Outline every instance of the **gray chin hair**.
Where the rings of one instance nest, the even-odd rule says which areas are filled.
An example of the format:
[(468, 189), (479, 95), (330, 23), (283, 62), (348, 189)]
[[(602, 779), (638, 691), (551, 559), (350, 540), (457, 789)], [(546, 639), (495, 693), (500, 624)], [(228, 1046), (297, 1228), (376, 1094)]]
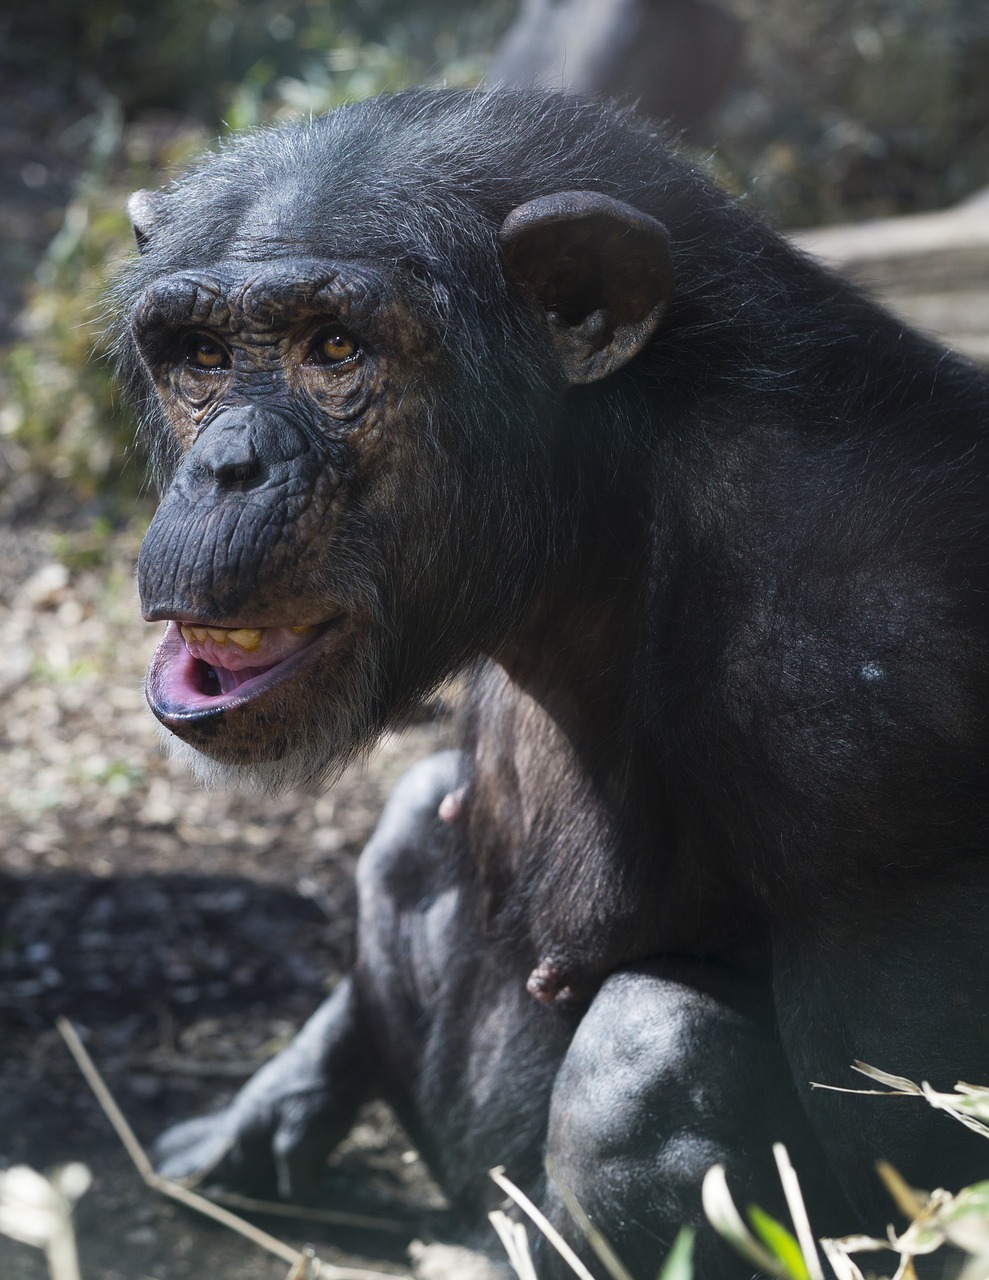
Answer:
[(165, 754), (185, 767), (202, 787), (208, 790), (251, 791), (274, 795), (312, 781), (312, 761), (300, 752), (276, 760), (234, 764), (218, 761), (178, 738), (163, 726), (159, 726), (158, 731), (161, 746)]
[(182, 764), (204, 788), (212, 790), (251, 791), (272, 795), (295, 789), (314, 791), (333, 783), (353, 760), (365, 757), (375, 744), (385, 726), (374, 723), (367, 705), (359, 702), (355, 712), (353, 704), (321, 720), (311, 711), (297, 727), (297, 746), (277, 758), (268, 758), (259, 752), (257, 757), (235, 764), (218, 761), (177, 737), (162, 725), (158, 725), (159, 740), (166, 755)]

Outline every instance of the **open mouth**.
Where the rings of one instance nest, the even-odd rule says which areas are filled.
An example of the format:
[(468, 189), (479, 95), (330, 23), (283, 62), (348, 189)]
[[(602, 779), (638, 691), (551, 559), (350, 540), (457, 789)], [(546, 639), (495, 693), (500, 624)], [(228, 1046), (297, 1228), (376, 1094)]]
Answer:
[(342, 618), (318, 625), (241, 628), (212, 627), (189, 622), (170, 621), (149, 667), (146, 695), (153, 711), (163, 722), (201, 718), (240, 705), (288, 679), (305, 664), (318, 640)]

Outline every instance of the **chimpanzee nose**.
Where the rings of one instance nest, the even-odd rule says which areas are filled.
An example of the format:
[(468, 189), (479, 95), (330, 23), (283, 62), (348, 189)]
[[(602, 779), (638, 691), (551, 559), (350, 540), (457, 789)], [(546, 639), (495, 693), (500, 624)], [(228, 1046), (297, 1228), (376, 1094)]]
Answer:
[(252, 414), (234, 410), (225, 413), (210, 425), (196, 450), (199, 467), (221, 488), (250, 485), (261, 479), (263, 468), (255, 447), (252, 428)]

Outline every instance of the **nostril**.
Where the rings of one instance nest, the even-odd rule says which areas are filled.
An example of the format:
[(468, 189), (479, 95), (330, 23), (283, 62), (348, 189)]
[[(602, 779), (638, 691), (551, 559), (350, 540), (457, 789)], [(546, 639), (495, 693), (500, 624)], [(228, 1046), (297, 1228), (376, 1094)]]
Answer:
[(261, 476), (262, 466), (250, 439), (238, 438), (230, 432), (220, 432), (211, 440), (205, 441), (199, 457), (200, 464), (214, 481), (222, 487), (254, 482)]
[(257, 479), (261, 471), (260, 464), (256, 458), (237, 462), (225, 462), (212, 469), (214, 477), (220, 485), (230, 485), (240, 483), (246, 483)]

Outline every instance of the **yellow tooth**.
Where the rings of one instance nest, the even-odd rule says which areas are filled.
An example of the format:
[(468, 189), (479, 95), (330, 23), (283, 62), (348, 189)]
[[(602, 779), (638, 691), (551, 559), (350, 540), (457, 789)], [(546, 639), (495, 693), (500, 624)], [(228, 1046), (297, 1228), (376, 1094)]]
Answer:
[(195, 640), (204, 644), (208, 637), (208, 631), (206, 628), (198, 627), (191, 627), (190, 629)]
[(207, 634), (219, 645), (225, 645), (229, 634), (228, 630), (224, 628), (207, 628)]
[(257, 628), (242, 628), (231, 630), (225, 634), (236, 646), (248, 652), (255, 652), (260, 648), (262, 640), (262, 630)]
[(182, 637), (187, 644), (194, 639), (194, 633), (192, 627), (185, 624), (181, 624), (180, 629)]
[(315, 629), (313, 625), (302, 625), (296, 626), (289, 627), (292, 633), (301, 635), (310, 633)]

